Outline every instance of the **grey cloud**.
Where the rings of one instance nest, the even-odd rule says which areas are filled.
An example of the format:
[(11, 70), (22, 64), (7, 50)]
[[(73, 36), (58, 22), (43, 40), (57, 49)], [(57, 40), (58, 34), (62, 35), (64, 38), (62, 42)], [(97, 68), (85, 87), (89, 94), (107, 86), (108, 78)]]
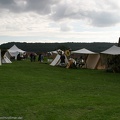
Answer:
[(91, 24), (98, 27), (107, 27), (115, 25), (120, 22), (120, 15), (117, 15), (119, 14), (112, 12), (114, 13), (108, 12), (103, 12), (105, 11), (99, 12), (91, 11), (93, 12), (88, 12), (88, 16), (85, 17), (88, 19), (89, 19)]
[(47, 14), (51, 13), (51, 6), (55, 4), (57, 1), (58, 0), (27, 0), (26, 12), (27, 11), (34, 11), (41, 14)]
[[(110, 12), (109, 10), (107, 11), (108, 10), (105, 11), (101, 9), (100, 11), (92, 10), (85, 10), (80, 8), (79, 7), (77, 11), (72, 10), (74, 9), (70, 9), (69, 8), (71, 7), (72, 8), (72, 4), (71, 6), (64, 5), (66, 4), (61, 4), (63, 5), (58, 5), (56, 8), (54, 14), (50, 17), (54, 20), (57, 21), (65, 19), (70, 19), (74, 20), (76, 19), (89, 22), (92, 26), (102, 27), (106, 27), (116, 25), (118, 23), (120, 23), (120, 17), (119, 13), (115, 12), (117, 11), (112, 12), (112, 8)], [(116, 5), (114, 5), (112, 6), (111, 3), (109, 4), (113, 7), (114, 6)], [(70, 10), (69, 11), (70, 12), (65, 12), (68, 11), (67, 8), (68, 9)]]
[(82, 16), (80, 15), (84, 14), (79, 11), (74, 11), (72, 8), (72, 6), (68, 6), (67, 4), (59, 4), (59, 6), (58, 4), (54, 10), (54, 12), (51, 16), (52, 19), (56, 21), (58, 21), (64, 19), (78, 19), (76, 18), (80, 19)]
[(59, 20), (69, 17), (65, 15), (66, 6), (64, 5), (58, 5), (54, 10), (54, 12), (51, 16), (52, 19), (57, 20)]
[(0, 0), (0, 9), (1, 11), (8, 10), (12, 12), (16, 12), (14, 13), (23, 11), (22, 7), (23, 9), (23, 6), (19, 6), (17, 3), (19, 2), (16, 0)]
[[(120, 17), (119, 13), (113, 10), (116, 10), (115, 9), (119, 11), (120, 10), (119, 5), (118, 5), (114, 2), (111, 0), (106, 0), (106, 2), (100, 3), (100, 5), (101, 7), (103, 3), (105, 7), (106, 6), (109, 6), (109, 11), (105, 10), (107, 11), (104, 10), (100, 7), (100, 11), (95, 11), (97, 10), (92, 9), (92, 5), (90, 10), (83, 8), (84, 5), (82, 6), (83, 5), (74, 6), (75, 5), (71, 3), (69, 4), (65, 4), (64, 1), (61, 5), (59, 2), (59, 0), (19, 0), (0, 0), (0, 10), (2, 10), (6, 9), (12, 12), (18, 13), (19, 12), (35, 12), (42, 15), (51, 15), (50, 18), (51, 19), (55, 21), (60, 21), (64, 19), (69, 19), (76, 20), (76, 19), (84, 21), (86, 20), (90, 22), (91, 25), (101, 27), (105, 27), (114, 25), (120, 22)], [(24, 4), (19, 4), (20, 1)], [(112, 10), (115, 12), (111, 12)], [(97, 5), (97, 3), (95, 0), (94, 3), (95, 1)], [(81, 6), (83, 7), (81, 9)]]
[(13, 9), (11, 8), (17, 5), (15, 3), (14, 0), (0, 0), (0, 9)]
[(14, 0), (0, 0), (0, 4), (5, 6), (10, 5), (15, 3)]
[[(0, 0), (0, 9), (6, 9), (12, 12), (30, 12), (28, 11), (32, 12), (30, 11), (35, 12), (41, 14), (47, 14), (51, 13), (51, 9), (52, 5), (53, 5), (58, 2), (56, 1), (58, 0), (18, 0), (20, 1), (16, 0)], [(20, 2), (24, 4), (19, 4)]]

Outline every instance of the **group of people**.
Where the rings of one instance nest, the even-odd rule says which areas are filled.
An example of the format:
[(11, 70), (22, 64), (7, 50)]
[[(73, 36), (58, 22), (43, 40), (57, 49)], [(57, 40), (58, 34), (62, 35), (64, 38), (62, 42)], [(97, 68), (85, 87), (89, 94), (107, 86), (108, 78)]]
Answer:
[[(73, 59), (72, 56), (66, 56), (66, 54), (61, 51), (58, 52), (58, 53), (60, 56), (60, 62), (59, 66), (65, 67), (68, 68), (79, 68), (77, 67), (82, 68), (85, 64), (85, 62), (82, 56), (78, 57), (75, 61), (74, 57)], [(37, 54), (35, 53), (31, 53), (30, 56), (30, 60), (31, 62), (35, 62), (36, 60)], [(39, 62), (43, 62), (44, 57), (43, 54), (40, 53), (38, 56), (38, 60)]]
[(77, 67), (82, 68), (85, 64), (85, 62), (82, 56), (78, 57), (77, 60), (76, 60), (71, 57), (70, 56), (66, 65), (65, 56), (66, 58), (65, 54), (61, 54), (60, 59), (60, 66), (66, 66), (66, 68), (79, 68)]
[(19, 53), (17, 56), (17, 60), (19, 61), (20, 60), (26, 59), (26, 53), (24, 54)]
[(30, 60), (31, 62), (35, 62), (36, 58), (36, 54), (34, 53), (30, 53)]
[[(30, 53), (30, 60), (31, 62), (35, 62), (36, 60), (37, 54), (35, 53)], [(38, 61), (41, 62), (43, 62), (44, 57), (42, 57), (44, 56), (40, 53), (38, 57)]]
[(82, 56), (81, 56), (77, 58), (76, 62), (76, 66), (81, 68), (85, 65), (85, 61)]

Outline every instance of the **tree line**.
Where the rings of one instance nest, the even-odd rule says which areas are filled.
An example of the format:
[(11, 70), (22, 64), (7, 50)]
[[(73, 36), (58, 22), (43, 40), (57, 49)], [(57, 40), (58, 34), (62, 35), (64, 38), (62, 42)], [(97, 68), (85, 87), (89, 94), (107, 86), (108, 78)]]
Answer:
[(6, 50), (13, 46), (14, 44), (19, 48), (25, 51), (30, 52), (46, 52), (53, 51), (58, 49), (65, 50), (69, 49), (73, 50), (77, 50), (80, 49), (85, 48), (94, 52), (98, 52), (98, 53), (103, 51), (107, 49), (113, 45), (117, 45), (117, 43), (113, 43), (101, 42), (85, 43), (75, 42), (57, 43), (34, 43), (18, 42), (10, 42), (8, 43), (2, 44), (0, 45), (0, 49), (2, 49)]

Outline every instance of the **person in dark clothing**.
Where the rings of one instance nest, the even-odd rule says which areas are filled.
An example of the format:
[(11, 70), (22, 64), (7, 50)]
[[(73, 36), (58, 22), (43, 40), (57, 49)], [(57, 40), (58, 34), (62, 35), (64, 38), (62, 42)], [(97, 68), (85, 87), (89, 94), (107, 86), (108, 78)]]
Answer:
[(17, 55), (17, 60), (21, 60), (20, 53)]
[(38, 57), (38, 61), (42, 62), (41, 61), (41, 58), (42, 54), (40, 53)]
[(34, 63), (36, 59), (36, 55), (34, 53), (33, 58)]
[(30, 56), (30, 60), (32, 63), (33, 59), (33, 54), (31, 52)]
[(63, 53), (60, 57), (61, 62), (59, 63), (64, 64), (65, 64), (65, 55)]

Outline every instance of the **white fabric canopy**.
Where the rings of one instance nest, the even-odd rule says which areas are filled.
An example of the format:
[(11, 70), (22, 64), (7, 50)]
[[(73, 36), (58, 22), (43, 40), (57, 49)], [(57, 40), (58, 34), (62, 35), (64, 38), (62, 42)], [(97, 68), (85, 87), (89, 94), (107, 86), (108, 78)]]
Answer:
[(12, 63), (8, 57), (5, 55), (7, 54), (5, 54), (2, 59), (2, 63)]
[(100, 53), (106, 54), (115, 55), (120, 55), (120, 47), (118, 47), (114, 45), (113, 46), (106, 50)]
[(14, 45), (9, 49), (7, 50), (12, 53), (13, 52), (18, 52), (22, 53), (26, 52), (20, 49), (15, 45)]
[(77, 51), (73, 51), (70, 53), (74, 53), (85, 54), (98, 54), (87, 49), (83, 48), (84, 49), (75, 50)]
[(14, 45), (9, 49), (8, 50), (9, 54), (13, 57), (14, 55), (16, 60), (17, 58), (17, 56), (20, 52), (20, 54), (24, 54), (26, 52), (20, 49), (15, 45)]

